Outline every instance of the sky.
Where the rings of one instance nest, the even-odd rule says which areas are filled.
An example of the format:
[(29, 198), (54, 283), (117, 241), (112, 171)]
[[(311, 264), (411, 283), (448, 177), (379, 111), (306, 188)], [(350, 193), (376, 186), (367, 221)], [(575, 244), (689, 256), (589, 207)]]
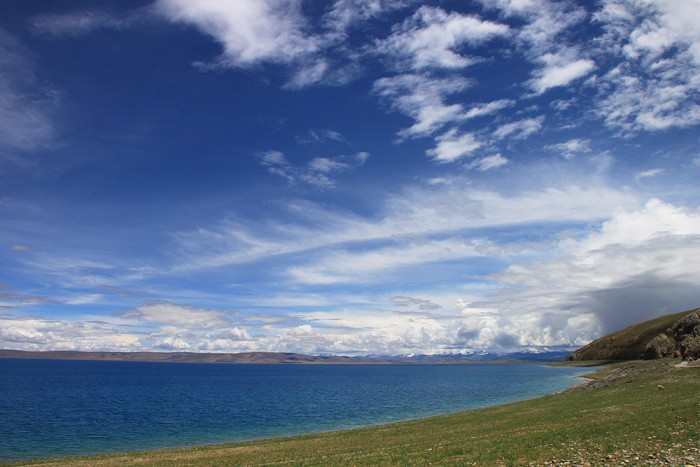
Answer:
[(277, 351), (348, 355), (457, 353), (574, 348), (622, 327), (659, 315), (700, 307), (700, 0), (473, 0), (424, 2), (409, 0), (123, 0), (37, 0), (0, 2), (0, 348), (32, 350), (244, 352)]

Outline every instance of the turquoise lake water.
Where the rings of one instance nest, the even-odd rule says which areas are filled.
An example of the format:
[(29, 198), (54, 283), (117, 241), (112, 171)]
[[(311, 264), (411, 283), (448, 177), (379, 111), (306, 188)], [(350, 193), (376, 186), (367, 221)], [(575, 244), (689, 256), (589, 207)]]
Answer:
[(0, 359), (0, 461), (141, 450), (227, 442), (341, 429), (425, 417), (534, 397), (562, 390), (576, 384), (575, 377), (591, 369), (555, 368), (532, 364), (422, 365), (261, 365), (117, 362)]

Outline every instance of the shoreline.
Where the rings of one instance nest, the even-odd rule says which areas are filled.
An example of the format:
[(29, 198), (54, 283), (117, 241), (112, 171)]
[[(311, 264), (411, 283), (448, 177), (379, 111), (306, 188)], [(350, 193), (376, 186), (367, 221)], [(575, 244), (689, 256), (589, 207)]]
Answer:
[[(229, 437), (224, 440), (216, 440), (217, 436), (209, 440), (186, 441), (179, 443), (179, 439), (173, 439), (168, 444), (150, 443), (142, 443), (146, 445), (151, 444), (156, 447), (148, 447), (128, 446), (124, 449), (113, 449), (108, 446), (104, 449), (87, 449), (80, 453), (68, 454), (69, 457), (123, 455), (132, 452), (152, 452), (167, 451), (175, 449), (187, 449), (255, 442), (262, 442), (280, 438), (284, 439), (299, 436), (311, 436), (360, 429), (365, 429), (390, 425), (424, 420), (505, 405), (543, 397), (560, 392), (555, 387), (546, 392), (508, 396), (505, 398), (496, 396), (492, 402), (482, 402), (473, 406), (448, 408), (450, 404), (446, 404), (446, 411), (438, 410), (422, 414), (398, 414), (381, 417), (374, 421), (359, 419), (355, 422), (341, 424), (334, 426), (301, 427), (295, 431), (288, 431), (284, 433), (273, 433), (256, 436)], [(559, 377), (564, 379), (560, 383), (569, 385), (567, 389), (576, 386), (576, 379), (579, 375), (564, 374)], [(34, 457), (12, 461), (0, 459), (0, 466), (5, 462), (30, 462), (35, 460), (50, 459), (55, 457)], [(542, 368), (549, 368), (544, 364), (537, 364)], [(532, 364), (529, 362), (516, 365), (527, 365)], [(553, 380), (554, 385), (558, 382)], [(441, 364), (432, 364), (437, 366)]]
[(3, 465), (49, 465), (102, 466), (187, 464), (192, 465), (276, 465), (287, 463), (310, 465), (407, 465), (447, 464), (456, 465), (564, 465), (638, 464), (645, 460), (655, 464), (678, 465), (695, 465), (700, 462), (700, 419), (697, 415), (697, 395), (700, 391), (699, 366), (677, 367), (678, 360), (622, 362), (593, 371), (591, 379), (608, 381), (608, 386), (537, 397), (533, 399), (433, 417), (355, 429), (237, 443), (230, 443), (175, 449), (18, 462)]

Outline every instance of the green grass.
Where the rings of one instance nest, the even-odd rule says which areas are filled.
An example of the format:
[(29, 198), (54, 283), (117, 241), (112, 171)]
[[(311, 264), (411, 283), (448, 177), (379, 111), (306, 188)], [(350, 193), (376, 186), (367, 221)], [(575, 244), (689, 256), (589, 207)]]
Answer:
[(567, 392), (511, 404), (431, 418), (360, 429), (252, 442), (128, 454), (44, 460), (8, 465), (85, 465), (96, 466), (119, 465), (305, 465), (544, 465), (553, 462), (569, 461), (585, 465), (613, 464), (621, 465), (624, 460), (639, 464), (656, 461), (669, 465), (700, 464), (700, 367), (678, 368), (674, 359), (609, 365), (591, 376), (605, 387)]

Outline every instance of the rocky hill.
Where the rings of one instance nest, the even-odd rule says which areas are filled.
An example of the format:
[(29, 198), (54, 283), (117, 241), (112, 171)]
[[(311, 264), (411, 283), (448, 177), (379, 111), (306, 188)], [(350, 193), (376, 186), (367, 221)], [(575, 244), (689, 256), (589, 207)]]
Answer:
[(700, 359), (700, 308), (663, 316), (634, 325), (600, 338), (577, 350), (566, 359), (570, 361), (655, 359), (670, 356), (677, 356), (687, 360)]

